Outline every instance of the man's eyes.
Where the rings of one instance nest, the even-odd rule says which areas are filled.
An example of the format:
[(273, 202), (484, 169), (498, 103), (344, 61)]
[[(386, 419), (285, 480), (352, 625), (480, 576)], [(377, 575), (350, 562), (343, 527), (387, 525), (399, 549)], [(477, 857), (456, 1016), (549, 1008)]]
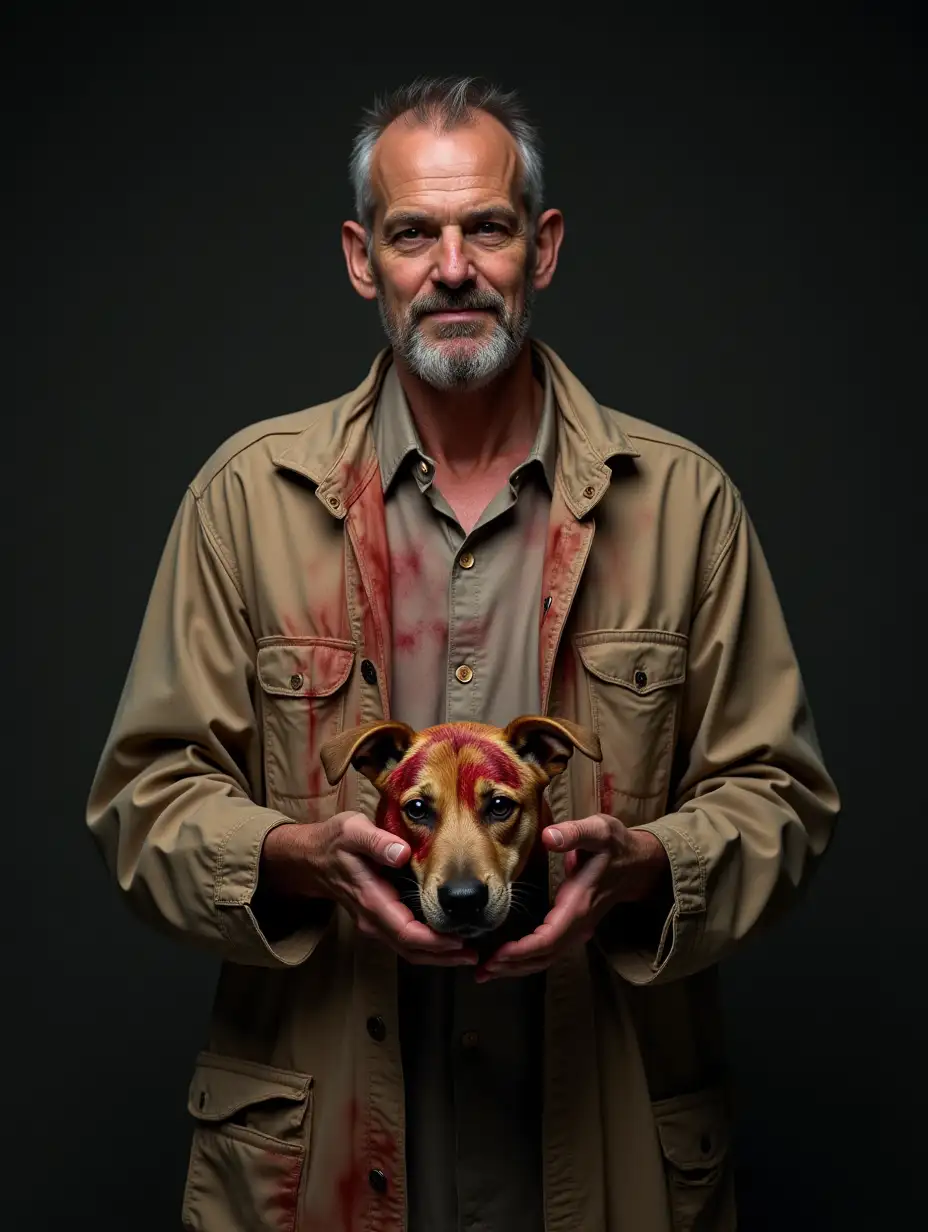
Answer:
[[(434, 238), (435, 232), (428, 232), (425, 228), (409, 227), (394, 233), (392, 243), (410, 243), (417, 242), (425, 238)], [(503, 224), (495, 221), (484, 220), (474, 225), (467, 233), (479, 236), (490, 237), (505, 234), (507, 229)]]

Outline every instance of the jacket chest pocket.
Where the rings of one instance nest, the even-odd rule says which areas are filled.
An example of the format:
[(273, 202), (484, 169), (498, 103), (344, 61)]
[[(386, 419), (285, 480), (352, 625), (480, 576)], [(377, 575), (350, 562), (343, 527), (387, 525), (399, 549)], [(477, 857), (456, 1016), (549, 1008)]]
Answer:
[(200, 1232), (294, 1232), (311, 1128), (312, 1110), (312, 1076), (205, 1052), (200, 1054), (190, 1088), (187, 1109), (196, 1122), (182, 1207), (183, 1227)]
[(611, 630), (578, 634), (573, 641), (584, 667), (593, 726), (602, 741), (603, 761), (595, 766), (598, 808), (631, 824), (640, 824), (658, 817), (666, 804), (679, 706), (686, 669), (687, 636), (654, 630)]
[(327, 783), (318, 754), (323, 743), (343, 730), (348, 682), (357, 653), (353, 643), (325, 638), (267, 638), (258, 643), (257, 676), (262, 693), (265, 783), (267, 803), (300, 820), (309, 820), (309, 802), (337, 794)]

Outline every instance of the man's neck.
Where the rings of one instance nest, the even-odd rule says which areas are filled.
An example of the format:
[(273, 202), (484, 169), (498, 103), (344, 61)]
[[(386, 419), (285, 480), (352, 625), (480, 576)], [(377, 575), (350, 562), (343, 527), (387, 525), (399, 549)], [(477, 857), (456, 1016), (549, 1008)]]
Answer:
[(541, 414), (543, 391), (534, 376), (530, 348), (527, 344), (511, 367), (486, 385), (474, 390), (437, 390), (410, 371), (398, 357), (394, 360), (424, 451), (437, 462), (438, 470), (462, 483), (501, 468), (510, 470), (528, 455), (535, 441)]

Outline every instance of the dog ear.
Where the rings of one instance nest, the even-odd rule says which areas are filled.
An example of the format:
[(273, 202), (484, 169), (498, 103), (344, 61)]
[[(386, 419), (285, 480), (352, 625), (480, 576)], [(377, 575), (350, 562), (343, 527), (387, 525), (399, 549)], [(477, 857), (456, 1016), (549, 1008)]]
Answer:
[(400, 721), (382, 720), (350, 729), (327, 741), (320, 750), (320, 758), (329, 784), (334, 786), (341, 780), (350, 765), (374, 782), (386, 771), (393, 768), (404, 756), (416, 735), (414, 729)]
[(541, 716), (526, 715), (515, 719), (504, 729), (503, 737), (522, 759), (537, 763), (550, 779), (565, 770), (575, 747), (596, 762), (603, 760), (599, 737), (592, 731), (566, 720)]

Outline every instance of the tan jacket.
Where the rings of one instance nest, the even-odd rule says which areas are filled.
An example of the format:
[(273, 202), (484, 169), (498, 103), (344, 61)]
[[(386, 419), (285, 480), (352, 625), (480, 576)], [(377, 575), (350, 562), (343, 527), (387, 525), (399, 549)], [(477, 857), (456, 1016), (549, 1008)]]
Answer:
[[(368, 422), (386, 358), (381, 354), (360, 387), (334, 402), (252, 426), (231, 438), (204, 466), (184, 497), (163, 555), (127, 682), (91, 793), (87, 821), (132, 908), (153, 925), (220, 956), (222, 967), (206, 1049), (197, 1060), (188, 1098), (195, 1132), (183, 1210), (185, 1226), (210, 1232), (397, 1232), (404, 1227), (404, 1105), (396, 1004), (396, 961), (389, 950), (357, 933), (343, 909), (314, 901), (288, 921), (261, 904), (256, 888), (262, 839), (278, 823), (317, 821), (349, 806), (374, 816), (374, 788), (352, 771), (333, 794), (319, 769), (318, 747), (341, 728), (389, 714), (390, 587), (381, 488)], [(727, 1094), (716, 963), (794, 902), (828, 843), (840, 802), (819, 753), (799, 671), (764, 558), (736, 488), (713, 461), (684, 439), (598, 405), (550, 349), (542, 348), (552, 366), (559, 408), (557, 473), (544, 575), (539, 671), (547, 711), (596, 728), (605, 751), (602, 766), (579, 757), (548, 791), (555, 820), (604, 811), (651, 830), (667, 848), (676, 903), (666, 923), (633, 908), (614, 910), (589, 946), (568, 952), (548, 971), (545, 1018), (544, 1155), (546, 1232), (671, 1232), (733, 1228)], [(550, 856), (550, 889), (561, 883), (561, 857)]]

